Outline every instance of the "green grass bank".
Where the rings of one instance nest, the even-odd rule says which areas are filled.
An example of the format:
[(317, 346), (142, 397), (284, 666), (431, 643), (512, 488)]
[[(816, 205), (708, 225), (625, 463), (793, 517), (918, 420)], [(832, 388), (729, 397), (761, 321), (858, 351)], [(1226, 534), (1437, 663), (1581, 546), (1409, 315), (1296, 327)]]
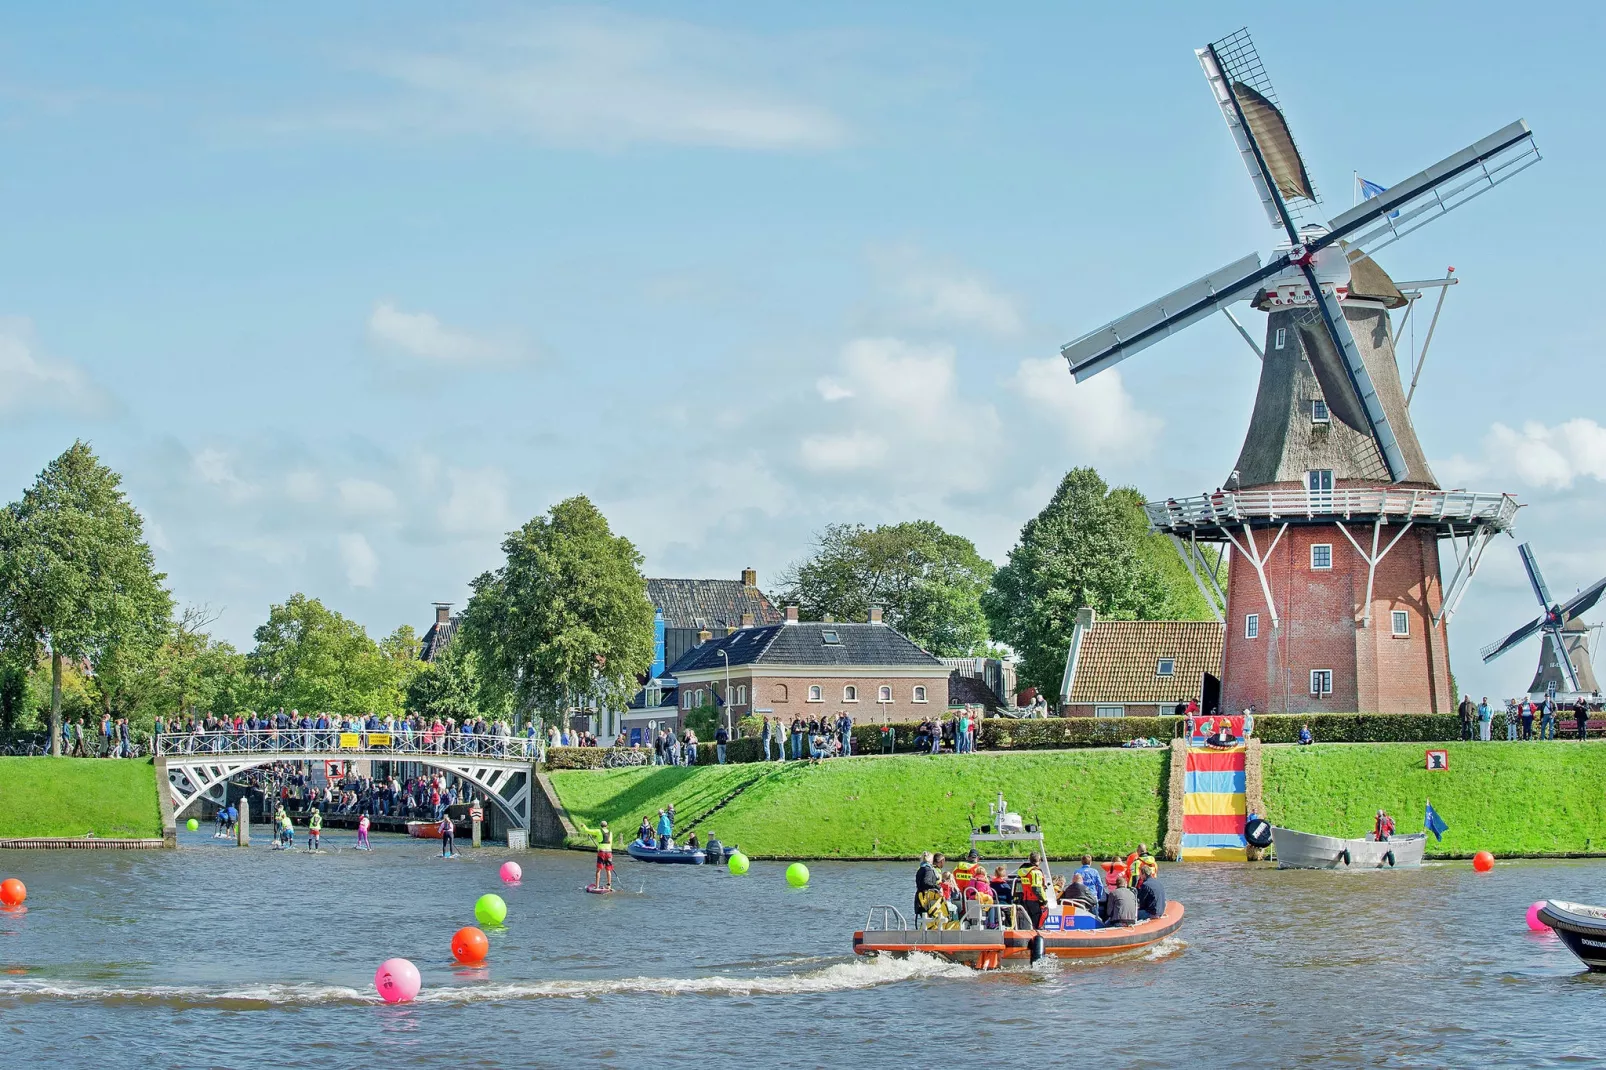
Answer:
[(592, 826), (605, 817), (614, 828), (618, 846), (629, 841), (642, 818), (673, 801), (677, 814), (677, 838), (693, 826), (703, 839), (711, 832), (756, 858), (911, 858), (926, 850), (943, 850), (952, 856), (968, 847), (969, 818), (986, 824), (989, 804), (1001, 790), (1011, 808), (1030, 820), (1041, 819), (1051, 857), (1130, 850), (1139, 841), (1157, 845), (1163, 838), (1168, 751), (1103, 749), (1047, 753), (866, 757), (810, 765), (799, 763), (553, 772), (548, 776), (569, 814)]
[(1427, 772), (1423, 743), (1278, 746), (1262, 749), (1266, 815), (1273, 823), (1314, 833), (1354, 837), (1370, 831), (1378, 807), (1389, 809), (1401, 833), (1419, 831), (1427, 799), (1451, 826), (1441, 844), (1428, 837), (1428, 856), (1456, 857), (1482, 850), (1504, 855), (1606, 854), (1606, 741), (1430, 744), (1449, 752), (1449, 770)]
[(89, 833), (101, 838), (158, 838), (162, 835), (160, 810), (153, 764), (148, 760), (0, 757), (0, 838), (82, 837)]

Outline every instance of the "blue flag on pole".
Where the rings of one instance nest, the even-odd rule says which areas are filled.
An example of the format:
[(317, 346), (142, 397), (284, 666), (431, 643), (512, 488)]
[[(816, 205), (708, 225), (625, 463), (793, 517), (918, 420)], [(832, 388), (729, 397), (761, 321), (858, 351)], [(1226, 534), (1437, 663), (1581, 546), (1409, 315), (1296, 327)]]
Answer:
[[(1369, 180), (1357, 176), (1362, 191), (1363, 199), (1370, 199), (1385, 193), (1387, 188)], [(1400, 212), (1396, 210), (1389, 213), (1389, 218), (1398, 218)]]
[(1424, 824), (1426, 830), (1434, 834), (1436, 841), (1442, 841), (1442, 834), (1449, 830), (1449, 826), (1432, 806), (1430, 801), (1426, 805)]

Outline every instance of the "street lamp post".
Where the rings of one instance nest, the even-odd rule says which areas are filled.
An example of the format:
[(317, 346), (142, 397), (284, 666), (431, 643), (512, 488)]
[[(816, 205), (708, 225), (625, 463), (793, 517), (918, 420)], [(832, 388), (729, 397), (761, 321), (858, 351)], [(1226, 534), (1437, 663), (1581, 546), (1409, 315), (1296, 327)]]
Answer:
[(731, 701), (730, 679), (729, 672), (730, 668), (727, 651), (720, 648), (717, 652), (724, 660), (725, 676), (725, 683), (724, 704), (727, 724), (726, 725), (728, 735), (733, 736), (734, 732), (730, 709)]

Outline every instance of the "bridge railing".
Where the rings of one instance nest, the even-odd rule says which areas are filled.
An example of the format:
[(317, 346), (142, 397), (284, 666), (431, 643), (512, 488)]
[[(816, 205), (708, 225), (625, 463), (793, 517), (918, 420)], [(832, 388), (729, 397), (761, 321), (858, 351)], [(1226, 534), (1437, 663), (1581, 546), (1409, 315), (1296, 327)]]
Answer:
[(518, 736), (405, 733), (361, 730), (350, 732), (333, 729), (289, 729), (164, 733), (155, 737), (154, 753), (159, 756), (187, 756), (261, 754), (325, 754), (332, 758), (423, 758), (452, 756), (533, 761), (541, 756), (541, 739)]

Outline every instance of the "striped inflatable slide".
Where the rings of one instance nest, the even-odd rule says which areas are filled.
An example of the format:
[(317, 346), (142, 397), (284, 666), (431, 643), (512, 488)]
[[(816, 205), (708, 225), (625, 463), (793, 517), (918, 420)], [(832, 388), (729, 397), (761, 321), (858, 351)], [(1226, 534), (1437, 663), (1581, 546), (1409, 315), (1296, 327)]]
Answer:
[(1245, 745), (1240, 741), (1236, 746), (1222, 748), (1191, 745), (1187, 747), (1181, 861), (1247, 861), (1247, 844), (1245, 839), (1246, 801)]

